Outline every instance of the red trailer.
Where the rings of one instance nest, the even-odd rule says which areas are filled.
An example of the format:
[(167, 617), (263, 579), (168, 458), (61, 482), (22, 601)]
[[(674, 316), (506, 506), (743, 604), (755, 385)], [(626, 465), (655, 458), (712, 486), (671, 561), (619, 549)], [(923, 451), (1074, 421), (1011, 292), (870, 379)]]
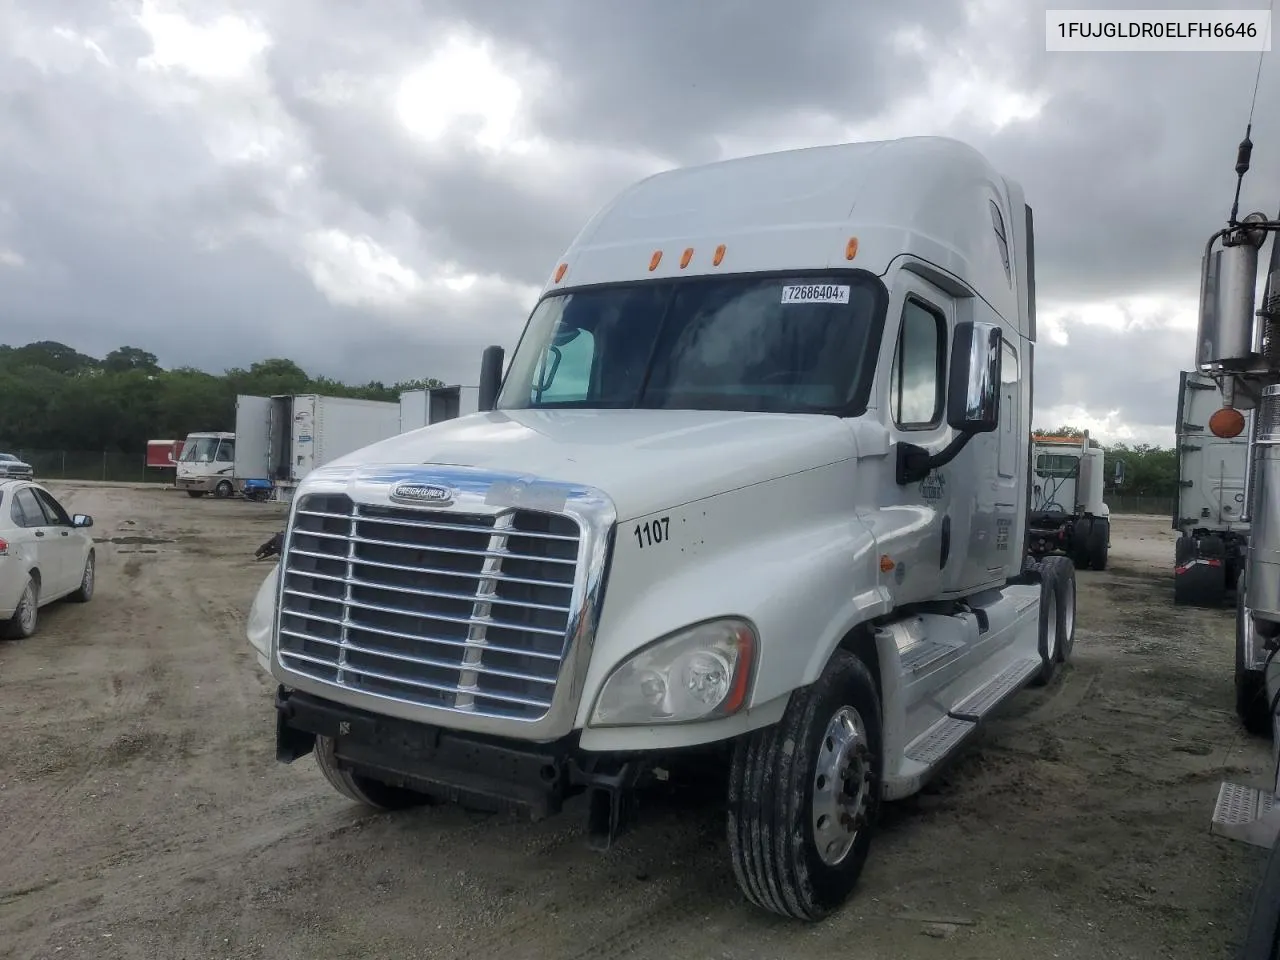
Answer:
[(147, 444), (146, 463), (147, 468), (174, 468), (184, 445), (184, 440), (148, 440)]

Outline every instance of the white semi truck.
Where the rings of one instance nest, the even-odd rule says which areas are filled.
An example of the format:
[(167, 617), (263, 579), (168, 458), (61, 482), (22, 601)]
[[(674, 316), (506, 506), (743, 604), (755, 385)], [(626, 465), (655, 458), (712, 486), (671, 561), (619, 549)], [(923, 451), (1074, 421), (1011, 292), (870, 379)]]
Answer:
[(1211, 377), (1195, 371), (1180, 371), (1176, 440), (1178, 483), (1172, 526), (1180, 534), (1175, 543), (1174, 568), (1174, 602), (1195, 606), (1218, 607), (1235, 587), (1248, 549), (1249, 524), (1244, 502), (1248, 454), (1248, 436), (1216, 437), (1208, 428), (1209, 419), (1222, 404), (1218, 386)]
[[(1086, 430), (1081, 437), (1034, 434), (1032, 438), (1032, 484), (1028, 550), (1037, 560), (1053, 552), (1069, 555), (1078, 569), (1105, 570), (1110, 542), (1109, 508), (1104, 500), (1104, 451), (1096, 441), (1090, 439)], [(1117, 462), (1117, 481), (1122, 476)]]
[(265, 479), (271, 482), (274, 499), (287, 502), (302, 479), (315, 469), (372, 443), (399, 434), (401, 427), (401, 406), (396, 403), (312, 394), (262, 397), (241, 394), (236, 401), (236, 437), (234, 474), (240, 481)]
[(404, 391), (399, 396), (400, 412), (400, 432), (403, 433), (446, 420), (479, 412), (479, 387), (475, 385), (450, 385)]
[(744, 895), (762, 909), (816, 921), (846, 900), (865, 865), (880, 804), (916, 793), (1006, 699), (1028, 683), (1047, 684), (1072, 652), (1076, 608), (1074, 566), (1062, 555), (1026, 562), (1035, 313), (1032, 213), (1021, 189), (967, 145), (944, 138), (913, 138), (781, 152), (660, 173), (625, 190), (585, 226), (551, 273), (504, 375), (502, 348), (485, 350), (478, 412), (371, 445), (313, 471), (297, 487), (278, 563), (260, 587), (247, 629), (261, 666), (276, 679), (277, 757), (286, 763), (313, 752), (330, 783), (348, 798), (383, 809), (444, 799), (546, 815), (585, 791), (591, 842), (606, 847), (627, 824), (638, 784), (679, 774), (682, 761), (725, 765), (728, 855)]

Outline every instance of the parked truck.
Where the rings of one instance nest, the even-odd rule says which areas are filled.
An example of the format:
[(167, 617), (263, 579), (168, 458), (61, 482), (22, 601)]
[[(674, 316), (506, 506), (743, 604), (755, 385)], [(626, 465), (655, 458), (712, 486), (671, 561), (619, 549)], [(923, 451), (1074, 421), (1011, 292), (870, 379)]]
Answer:
[[(1202, 263), (1201, 300), (1195, 355), (1197, 371), (1210, 377), (1218, 387), (1221, 406), (1206, 419), (1209, 432), (1221, 440), (1247, 436), (1247, 455), (1243, 486), (1244, 521), (1250, 528), (1235, 586), (1235, 706), (1246, 729), (1272, 739), (1272, 770), (1263, 782), (1221, 782), (1211, 821), (1212, 833), (1271, 850), (1238, 956), (1245, 960), (1274, 960), (1280, 940), (1280, 807), (1280, 738), (1276, 734), (1280, 720), (1280, 577), (1280, 221), (1258, 211), (1237, 220), (1240, 182), (1249, 168), (1252, 145), (1247, 133), (1238, 153), (1236, 200), (1226, 226), (1209, 237)], [(1256, 290), (1261, 249), (1272, 238), (1261, 302)]]
[(236, 401), (236, 434), (239, 438), (234, 468), (235, 476), (241, 480), (270, 480), (275, 499), (287, 502), (301, 480), (313, 470), (349, 453), (400, 432), (400, 404), (312, 394), (262, 397), (239, 394)]
[(213, 431), (188, 433), (176, 465), (175, 478), (175, 488), (186, 491), (190, 497), (199, 498), (211, 493), (218, 498), (231, 497), (236, 491), (234, 464), (236, 455), (236, 432)]
[(1032, 438), (1033, 454), (1031, 505), (1029, 517), (1029, 551), (1037, 559), (1052, 553), (1061, 553), (1071, 557), (1077, 569), (1106, 569), (1110, 540), (1109, 508), (1105, 502), (1104, 450), (1085, 431), (1081, 437), (1034, 434)]
[(1175, 543), (1174, 570), (1174, 598), (1177, 603), (1205, 607), (1221, 607), (1228, 593), (1233, 591), (1247, 555), (1249, 527), (1244, 501), (1245, 480), (1248, 464), (1248, 436), (1216, 437), (1208, 428), (1209, 419), (1222, 404), (1218, 386), (1212, 378), (1193, 370), (1180, 372), (1176, 437), (1178, 488), (1173, 515), (1173, 528), (1180, 533)]
[(787, 151), (660, 173), (625, 190), (587, 224), (552, 271), (503, 376), (503, 348), (485, 350), (478, 412), (370, 445), (312, 471), (297, 487), (278, 561), (258, 592), (246, 631), (262, 667), (276, 679), (277, 758), (287, 763), (313, 752), (328, 782), (349, 799), (382, 809), (443, 800), (550, 815), (573, 793), (587, 793), (588, 837), (608, 847), (632, 819), (637, 788), (694, 766), (725, 777), (729, 861), (746, 899), (784, 916), (817, 921), (846, 900), (864, 867), (881, 803), (915, 794), (1006, 700), (1027, 684), (1047, 684), (1072, 653), (1076, 608), (1074, 567), (1066, 556), (1027, 559), (1031, 405), (1036, 333), (1032, 212), (1021, 189), (966, 144), (927, 137)]

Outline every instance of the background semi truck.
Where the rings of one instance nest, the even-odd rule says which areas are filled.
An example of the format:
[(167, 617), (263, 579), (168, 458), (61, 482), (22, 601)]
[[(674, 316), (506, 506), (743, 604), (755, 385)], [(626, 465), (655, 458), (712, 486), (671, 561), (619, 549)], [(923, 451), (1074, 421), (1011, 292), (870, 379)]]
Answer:
[(1029, 563), (1026, 548), (1035, 313), (1032, 213), (1021, 190), (969, 146), (944, 138), (910, 138), (785, 152), (660, 173), (627, 189), (585, 226), (551, 273), (506, 371), (501, 347), (484, 352), (478, 412), (378, 442), (308, 473), (293, 499), (279, 560), (257, 594), (246, 631), (262, 666), (278, 680), (276, 756), (287, 763), (312, 752), (331, 785), (350, 799), (384, 809), (443, 799), (546, 816), (585, 791), (591, 842), (607, 847), (630, 822), (637, 789), (693, 766), (725, 778), (728, 855), (742, 893), (760, 908), (813, 921), (842, 904), (863, 871), (881, 803), (917, 793), (1005, 700), (1029, 683), (1048, 684), (1073, 651), (1075, 568), (1061, 555)]
[[(1086, 430), (1081, 437), (1034, 434), (1032, 438), (1032, 470), (1031, 509), (1029, 515), (1029, 550), (1036, 559), (1055, 552), (1070, 556), (1077, 568), (1106, 569), (1110, 540), (1109, 509), (1104, 500), (1105, 481), (1104, 452), (1099, 443), (1090, 439)], [(1117, 462), (1117, 480), (1122, 476)]]
[(1222, 406), (1219, 388), (1212, 378), (1194, 371), (1180, 372), (1176, 434), (1178, 481), (1172, 527), (1179, 532), (1174, 555), (1174, 601), (1195, 606), (1218, 607), (1235, 587), (1247, 553), (1249, 526), (1245, 504), (1245, 476), (1248, 465), (1248, 437), (1216, 437), (1208, 428), (1210, 417)]
[(400, 432), (404, 433), (421, 427), (477, 412), (479, 408), (479, 386), (450, 385), (402, 392), (399, 399), (400, 407)]
[(299, 481), (314, 469), (355, 450), (400, 432), (400, 404), (312, 394), (263, 397), (239, 394), (236, 401), (236, 435), (238, 439), (233, 475), (242, 480), (268, 479), (273, 487), (275, 499), (288, 501)]

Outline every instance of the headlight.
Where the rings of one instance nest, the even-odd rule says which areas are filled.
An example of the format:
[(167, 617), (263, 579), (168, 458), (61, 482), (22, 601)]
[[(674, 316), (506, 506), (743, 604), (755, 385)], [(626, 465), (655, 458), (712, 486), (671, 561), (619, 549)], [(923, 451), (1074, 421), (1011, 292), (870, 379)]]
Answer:
[(246, 631), (249, 642), (261, 656), (269, 658), (272, 627), (273, 627), (279, 570), (277, 562), (262, 583), (256, 595), (250, 612)]
[(727, 618), (702, 623), (677, 632), (652, 644), (617, 667), (602, 687), (590, 721), (591, 726), (613, 726), (687, 722), (720, 718), (737, 712), (746, 702), (758, 642), (754, 628), (746, 620)]

